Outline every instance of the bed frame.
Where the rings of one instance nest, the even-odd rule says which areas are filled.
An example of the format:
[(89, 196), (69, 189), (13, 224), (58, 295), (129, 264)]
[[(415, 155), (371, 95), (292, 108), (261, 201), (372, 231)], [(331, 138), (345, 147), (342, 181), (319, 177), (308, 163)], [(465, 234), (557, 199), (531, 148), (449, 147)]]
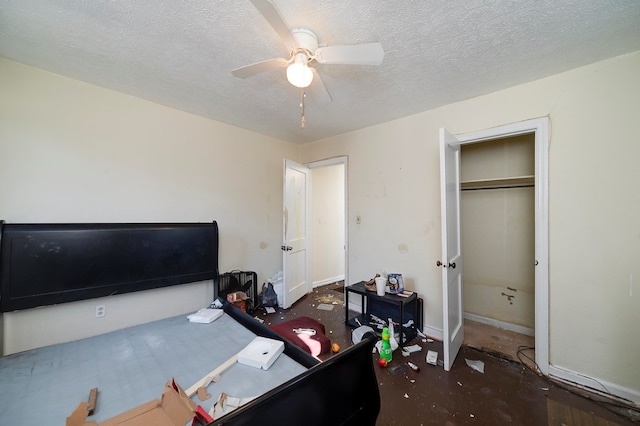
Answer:
[[(92, 224), (7, 224), (0, 220), (0, 312), (11, 311), (188, 283), (216, 278), (218, 274), (218, 223)], [(230, 304), (225, 304), (224, 311), (257, 335), (285, 341), (285, 353), (309, 370), (215, 421), (210, 425), (245, 425), (266, 423), (320, 425), (374, 425), (380, 409), (380, 397), (372, 359), (372, 352), (376, 339), (373, 335), (366, 336), (357, 344), (321, 362)]]
[(125, 293), (212, 279), (218, 276), (218, 228), (216, 223), (96, 224), (7, 224), (0, 222), (1, 281), (0, 311), (5, 312)]

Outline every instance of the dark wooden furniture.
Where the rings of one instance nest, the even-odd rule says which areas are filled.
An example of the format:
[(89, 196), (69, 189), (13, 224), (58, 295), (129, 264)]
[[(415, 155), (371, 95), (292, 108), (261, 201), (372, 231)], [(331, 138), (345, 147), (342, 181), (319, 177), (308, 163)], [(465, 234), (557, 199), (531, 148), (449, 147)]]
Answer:
[[(3, 312), (106, 296), (115, 293), (123, 293), (217, 278), (218, 274), (218, 228), (216, 222), (205, 224), (6, 224), (0, 220), (0, 295), (0, 307)], [(380, 409), (380, 397), (371, 354), (376, 338), (371, 335), (322, 363), (237, 308), (225, 303), (224, 311), (254, 334), (285, 341), (285, 354), (308, 369), (232, 412), (214, 421), (214, 425), (294, 424), (317, 425), (339, 424), (348, 425), (374, 425)], [(9, 375), (22, 373), (5, 364)], [(203, 308), (211, 302), (203, 300)], [(189, 363), (188, 356), (180, 362)], [(91, 385), (100, 388), (100, 382)], [(193, 356), (203, 355), (194, 351)]]
[[(367, 290), (364, 285), (364, 280), (355, 284), (346, 287), (345, 298), (345, 323), (354, 328), (363, 325), (370, 325), (376, 322), (371, 319), (372, 312), (371, 305), (375, 303), (379, 303), (391, 305), (397, 309), (400, 325), (404, 324), (405, 315), (406, 309), (410, 310), (412, 317), (417, 327), (419, 323), (418, 318), (418, 299), (416, 291), (411, 296), (405, 297), (387, 293), (383, 296), (378, 296), (376, 292)], [(351, 293), (359, 295), (361, 299), (362, 313), (352, 316), (349, 309), (349, 298)], [(403, 333), (400, 333), (399, 345), (402, 347), (404, 343)], [(379, 318), (386, 322), (388, 318)], [(376, 330), (375, 326), (371, 327)]]

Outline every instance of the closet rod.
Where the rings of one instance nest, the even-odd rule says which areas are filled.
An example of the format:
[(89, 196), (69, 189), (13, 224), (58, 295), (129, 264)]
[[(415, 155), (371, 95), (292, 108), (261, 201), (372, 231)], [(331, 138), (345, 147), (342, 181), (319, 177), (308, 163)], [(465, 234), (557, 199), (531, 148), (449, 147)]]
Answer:
[(499, 178), (475, 180), (469, 180), (461, 181), (461, 190), (465, 191), (470, 190), (504, 189), (527, 187), (534, 187), (535, 181), (535, 175), (527, 175), (525, 176), (516, 176), (504, 178)]

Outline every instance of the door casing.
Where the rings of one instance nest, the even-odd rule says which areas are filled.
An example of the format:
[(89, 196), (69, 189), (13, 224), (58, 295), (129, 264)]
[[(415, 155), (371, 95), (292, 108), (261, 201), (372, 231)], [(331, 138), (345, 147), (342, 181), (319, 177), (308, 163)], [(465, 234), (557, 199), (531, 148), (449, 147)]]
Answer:
[[(524, 134), (533, 133), (535, 142), (535, 236), (535, 341), (536, 348), (535, 355), (536, 363), (542, 374), (549, 375), (549, 248), (548, 175), (549, 123), (549, 117), (542, 117), (483, 130), (455, 135), (460, 145), (481, 142)], [(446, 306), (443, 305), (443, 318), (449, 314)], [(447, 235), (442, 235), (443, 240)]]
[[(344, 262), (345, 274), (345, 286), (348, 285), (349, 269), (349, 240), (348, 235), (349, 237), (348, 204), (348, 156), (340, 156), (303, 164), (310, 169), (342, 164), (344, 168), (344, 230), (345, 234), (344, 239), (345, 244), (344, 251), (345, 258)], [(311, 234), (311, 239), (314, 237)]]

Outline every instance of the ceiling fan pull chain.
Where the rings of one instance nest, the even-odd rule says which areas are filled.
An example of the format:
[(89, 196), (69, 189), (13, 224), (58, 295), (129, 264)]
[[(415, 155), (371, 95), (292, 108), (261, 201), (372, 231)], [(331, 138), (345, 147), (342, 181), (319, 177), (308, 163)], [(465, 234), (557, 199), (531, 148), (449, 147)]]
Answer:
[(304, 103), (306, 95), (304, 89), (301, 89), (301, 99), (300, 103), (301, 111), (301, 129), (305, 129), (305, 105)]

